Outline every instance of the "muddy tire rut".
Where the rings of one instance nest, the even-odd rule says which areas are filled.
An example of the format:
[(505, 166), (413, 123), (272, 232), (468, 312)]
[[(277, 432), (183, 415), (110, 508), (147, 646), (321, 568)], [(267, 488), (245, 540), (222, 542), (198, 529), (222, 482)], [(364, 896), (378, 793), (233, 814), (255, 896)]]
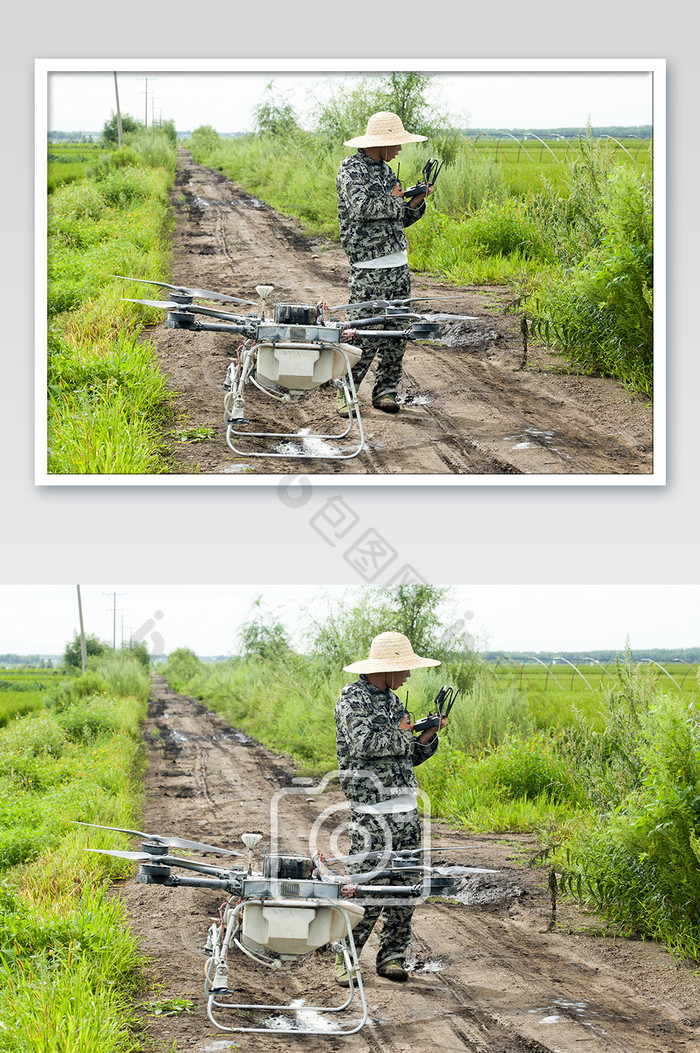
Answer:
[[(347, 460), (311, 459), (309, 446), (295, 439), (296, 456), (265, 459), (247, 455), (261, 448), (260, 440), (240, 440), (238, 455), (227, 446), (224, 407), (226, 367), (242, 338), (223, 333), (196, 333), (156, 326), (149, 330), (172, 390), (177, 393), (175, 412), (180, 426), (212, 429), (214, 437), (195, 444), (171, 442), (172, 474), (228, 475), (315, 474), (454, 476), (534, 475), (646, 475), (653, 471), (653, 425), (649, 401), (604, 378), (570, 375), (562, 362), (539, 346), (529, 346), (525, 360), (519, 316), (505, 313), (509, 295), (501, 288), (454, 287), (422, 275), (413, 275), (413, 295), (453, 297), (432, 308), (475, 317), (473, 321), (448, 326), (442, 343), (408, 344), (398, 415), (388, 415), (371, 407), (371, 371), (359, 390), (367, 448), (358, 456)], [(257, 284), (273, 285), (272, 300), (307, 304), (347, 302), (348, 263), (341, 248), (323, 238), (306, 236), (297, 220), (280, 215), (236, 186), (218, 171), (196, 164), (187, 150), (180, 149), (173, 202), (176, 219), (171, 280), (176, 284), (210, 289), (255, 301)], [(337, 436), (345, 425), (335, 412), (335, 387), (326, 383), (292, 407), (282, 407), (249, 384), (246, 389), (246, 416), (255, 430), (289, 433), (303, 429)], [(275, 450), (275, 440), (263, 440), (262, 446)], [(326, 445), (340, 449), (344, 444), (330, 441)]]
[[(203, 943), (224, 897), (216, 890), (136, 884), (135, 876), (115, 886), (148, 958), (146, 998), (190, 999), (195, 1011), (168, 1018), (139, 1013), (139, 1026), (152, 1049), (192, 1053), (230, 1049), (276, 1053), (298, 1047), (308, 1053), (349, 1050), (359, 1053), (422, 1053), (426, 1049), (485, 1053), (689, 1053), (700, 1048), (699, 980), (690, 968), (676, 964), (660, 946), (635, 940), (604, 938), (600, 920), (559, 902), (554, 923), (547, 867), (530, 865), (541, 847), (530, 835), (470, 835), (435, 822), (431, 833), (435, 860), (496, 869), (498, 874), (468, 878), (457, 899), (418, 905), (408, 955), (409, 983), (398, 986), (375, 975), (376, 936), (370, 938), (361, 961), (370, 1020), (356, 1035), (227, 1034), (214, 1028), (206, 1015)], [(315, 780), (301, 778), (287, 759), (274, 754), (229, 725), (199, 701), (172, 692), (161, 677), (155, 677), (144, 732), (149, 758), (142, 830), (200, 840), (243, 852), (242, 832), (263, 833), (256, 860), (270, 843), (275, 800), (283, 852), (305, 854), (309, 849), (309, 832), (323, 811), (343, 804), (342, 794), (333, 787), (314, 795)], [(341, 1000), (333, 978), (333, 953), (328, 946), (300, 959), (289, 973), (278, 974), (236, 952), (229, 958), (229, 984), (240, 1002), (280, 1004), (301, 998), (307, 1005), (338, 1005)], [(439, 845), (469, 845), (468, 851), (440, 854)], [(252, 1015), (259, 1023), (271, 1017), (263, 1011)]]

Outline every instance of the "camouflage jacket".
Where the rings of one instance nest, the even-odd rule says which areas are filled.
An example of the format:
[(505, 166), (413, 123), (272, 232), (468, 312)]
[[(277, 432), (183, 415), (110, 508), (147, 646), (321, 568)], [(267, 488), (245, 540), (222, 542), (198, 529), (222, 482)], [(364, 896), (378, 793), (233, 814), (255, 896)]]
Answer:
[(392, 196), (391, 190), (399, 182), (394, 172), (386, 162), (373, 160), (361, 151), (347, 158), (341, 164), (336, 181), (338, 196), (338, 221), (341, 242), (351, 264), (370, 260), (407, 248), (405, 228), (418, 220), (425, 213), (425, 200), (414, 210), (399, 196)]
[(398, 697), (391, 690), (383, 690), (373, 685), (363, 674), (357, 682), (347, 685), (341, 692), (335, 708), (337, 755), (341, 786), (351, 803), (373, 804), (418, 789), (414, 767), (431, 757), (439, 747), (437, 734), (425, 745), (408, 730), (400, 730), (398, 726), (405, 711)]

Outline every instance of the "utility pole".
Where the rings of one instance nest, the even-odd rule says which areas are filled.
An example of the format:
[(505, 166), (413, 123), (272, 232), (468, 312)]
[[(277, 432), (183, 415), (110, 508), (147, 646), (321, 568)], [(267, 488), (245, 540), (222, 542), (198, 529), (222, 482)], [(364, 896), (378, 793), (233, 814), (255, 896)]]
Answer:
[(87, 660), (86, 641), (84, 628), (82, 607), (80, 586), (76, 585), (77, 593), (79, 613), (79, 618), (81, 642), (81, 654), (82, 672), (84, 676), (87, 668)]
[(116, 654), (116, 617), (117, 607), (116, 605), (117, 595), (122, 596), (126, 594), (118, 594), (115, 592), (112, 594), (113, 598), (112, 610), (113, 616), (113, 650)]
[(115, 70), (114, 75), (115, 89), (118, 132), (118, 144), (121, 149), (122, 146), (123, 135), (122, 128), (122, 124), (118, 89), (117, 74)]

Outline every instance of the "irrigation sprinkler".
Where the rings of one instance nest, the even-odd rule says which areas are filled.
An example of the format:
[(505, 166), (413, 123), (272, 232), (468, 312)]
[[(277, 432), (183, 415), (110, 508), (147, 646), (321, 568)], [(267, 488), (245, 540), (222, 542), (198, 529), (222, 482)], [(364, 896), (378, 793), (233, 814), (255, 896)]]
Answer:
[(556, 156), (547, 143), (533, 132), (529, 132), (528, 135), (532, 136), (533, 138), (538, 140), (541, 144), (539, 159), (540, 162), (542, 158), (542, 148), (547, 149), (557, 163), (561, 163), (560, 159)]
[(568, 150), (572, 150), (575, 154), (577, 153), (576, 149), (569, 139), (559, 133), (553, 133), (556, 139), (564, 142)]
[(693, 663), (687, 661), (681, 658), (673, 660), (679, 662), (688, 666), (688, 668), (684, 674), (683, 678), (681, 682), (681, 689), (683, 688), (686, 678), (693, 670), (695, 668)]
[(570, 666), (573, 670), (571, 683), (571, 687), (573, 687), (574, 678), (574, 674), (576, 673), (582, 678), (592, 692), (594, 689), (586, 678), (575, 665), (568, 660), (560, 656), (553, 660), (563, 662)]
[(535, 656), (530, 656), (530, 660), (534, 660), (544, 667), (547, 671), (547, 676), (545, 680), (545, 685), (544, 690), (546, 693), (548, 679), (551, 672), (552, 677), (560, 688), (563, 690), (562, 686), (552, 671), (544, 662)]
[(510, 138), (517, 142), (519, 147), (518, 159), (521, 148), (523, 151), (530, 161), (534, 163), (532, 158), (527, 151), (524, 146), (522, 142), (515, 137), (512, 133), (506, 132), (503, 135)]
[(679, 690), (683, 690), (677, 682), (666, 669), (657, 662), (653, 660), (649, 659), (647, 664), (656, 666), (663, 673), (670, 679)]
[(479, 133), (474, 141), (474, 146), (477, 156), (481, 156), (477, 148), (477, 144), (479, 139), (483, 137), (492, 141), (496, 143), (496, 159), (498, 159), (498, 153), (500, 146), (500, 140), (496, 140), (490, 133), (486, 132), (484, 133)]
[(640, 136), (631, 133), (630, 137), (639, 141), (639, 145), (635, 153), (635, 163), (639, 153), (642, 148), (642, 146), (647, 144), (648, 140), (641, 136)]
[(635, 161), (635, 159), (632, 155), (624, 146), (619, 140), (612, 136), (608, 135), (598, 136), (598, 140), (605, 140), (614, 142), (618, 146), (629, 156), (631, 160)]
[(609, 671), (600, 661), (588, 656), (584, 657), (584, 661), (593, 663), (599, 666), (602, 670), (601, 681), (601, 685), (604, 678), (604, 676), (607, 675), (613, 680), (613, 683), (615, 679)]
[(512, 662), (512, 664), (516, 666), (516, 668), (520, 670), (520, 677), (519, 686), (522, 687), (523, 676), (525, 676), (526, 681), (530, 682), (527, 677), (524, 673), (524, 664), (518, 664), (512, 657), (508, 656), (504, 656), (506, 660)]

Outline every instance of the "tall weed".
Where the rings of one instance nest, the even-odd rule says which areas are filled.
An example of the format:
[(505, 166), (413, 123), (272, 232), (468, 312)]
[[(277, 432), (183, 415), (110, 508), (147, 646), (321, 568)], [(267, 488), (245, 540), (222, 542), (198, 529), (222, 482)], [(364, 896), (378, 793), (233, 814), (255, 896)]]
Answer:
[(603, 734), (592, 737), (593, 748), (578, 769), (588, 785), (593, 812), (579, 826), (561, 855), (564, 885), (594, 905), (623, 928), (640, 936), (660, 939), (681, 954), (700, 959), (700, 743), (700, 726), (696, 704), (677, 694), (663, 694), (648, 673), (626, 662), (620, 673), (620, 685), (608, 694), (608, 726)]
[[(577, 162), (571, 173), (579, 173), (570, 200), (563, 206), (569, 213), (566, 222), (552, 222), (552, 215), (544, 223), (564, 271), (542, 276), (529, 302), (533, 331), (562, 352), (581, 369), (617, 377), (632, 388), (650, 396), (653, 388), (653, 196), (649, 173), (619, 166), (601, 172), (592, 149), (585, 163)], [(542, 224), (545, 211), (540, 204), (535, 211), (536, 219)]]

